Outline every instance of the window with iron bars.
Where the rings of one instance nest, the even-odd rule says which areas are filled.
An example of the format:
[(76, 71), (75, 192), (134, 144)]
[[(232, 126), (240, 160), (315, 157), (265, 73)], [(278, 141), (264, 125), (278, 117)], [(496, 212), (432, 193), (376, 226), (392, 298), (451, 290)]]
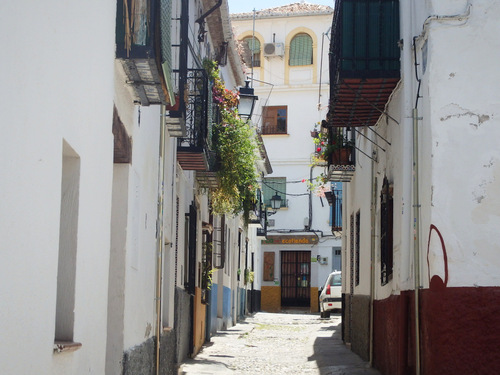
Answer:
[(385, 176), (383, 183), (381, 194), (380, 230), (381, 273), (381, 284), (385, 285), (392, 279), (393, 271), (393, 203), (392, 188)]
[(355, 265), (356, 263), (355, 272), (355, 285), (358, 286), (360, 282), (360, 212), (359, 210), (356, 214), (355, 231)]

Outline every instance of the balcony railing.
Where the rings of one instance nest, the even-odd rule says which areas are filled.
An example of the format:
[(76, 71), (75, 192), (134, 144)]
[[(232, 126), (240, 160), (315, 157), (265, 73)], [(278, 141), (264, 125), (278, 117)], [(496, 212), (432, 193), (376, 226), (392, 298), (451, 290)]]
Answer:
[(264, 237), (267, 235), (267, 212), (263, 200), (263, 196), (261, 190), (257, 190), (255, 205), (253, 209), (250, 213), (250, 219), (249, 223), (257, 227), (257, 236)]
[(336, 0), (332, 28), (332, 34), (330, 46), (330, 105), (327, 121), (330, 126), (342, 127), (353, 126), (374, 126), (383, 112), (388, 99), (400, 78), (400, 51), (398, 46), (399, 36), (399, 0)]
[(127, 84), (131, 86), (135, 103), (146, 106), (153, 104), (163, 104), (167, 105), (173, 102), (171, 79), (171, 44), (170, 39), (171, 17), (171, 2), (163, 0), (117, 0), (116, 42), (116, 58), (121, 62), (127, 78)]
[(341, 182), (349, 182), (354, 174), (356, 162), (356, 152), (354, 132), (352, 128), (329, 128), (329, 137), (331, 144), (335, 146), (328, 159), (328, 178), (330, 181)]
[(211, 166), (214, 167), (214, 156), (211, 147), (213, 113), (213, 108), (210, 94), (211, 88), (205, 69), (189, 69), (186, 81), (185, 94), (185, 114), (186, 132), (185, 136), (178, 138), (177, 158), (182, 168), (186, 170), (209, 171)]

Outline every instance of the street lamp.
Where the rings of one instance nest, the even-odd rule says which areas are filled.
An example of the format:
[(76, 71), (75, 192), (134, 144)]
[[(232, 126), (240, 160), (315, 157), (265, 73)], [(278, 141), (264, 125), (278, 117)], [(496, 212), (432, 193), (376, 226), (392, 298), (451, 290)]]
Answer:
[(276, 191), (276, 194), (273, 196), (272, 197), (270, 201), (272, 209), (275, 210), (276, 210), (280, 209), (281, 205), (281, 196), (278, 195)]
[(258, 100), (258, 97), (254, 95), (254, 89), (249, 86), (250, 81), (246, 79), (245, 83), (245, 87), (240, 87), (239, 94), (240, 97), (238, 107), (238, 112), (241, 118), (245, 118), (246, 121), (251, 118), (254, 108), (256, 100)]

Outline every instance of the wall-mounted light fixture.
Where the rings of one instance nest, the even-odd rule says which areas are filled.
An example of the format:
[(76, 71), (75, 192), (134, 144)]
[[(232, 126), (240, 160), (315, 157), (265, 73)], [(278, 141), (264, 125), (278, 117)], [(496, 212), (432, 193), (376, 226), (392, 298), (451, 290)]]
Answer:
[(245, 83), (245, 87), (240, 87), (239, 92), (240, 97), (238, 107), (238, 112), (241, 118), (247, 121), (251, 118), (255, 105), (256, 100), (258, 100), (258, 97), (254, 95), (254, 89), (249, 86), (250, 81), (246, 79)]
[(275, 195), (271, 197), (270, 201), (272, 210), (267, 213), (268, 216), (270, 216), (276, 213), (281, 207), (282, 198), (281, 197), (276, 191), (275, 194)]

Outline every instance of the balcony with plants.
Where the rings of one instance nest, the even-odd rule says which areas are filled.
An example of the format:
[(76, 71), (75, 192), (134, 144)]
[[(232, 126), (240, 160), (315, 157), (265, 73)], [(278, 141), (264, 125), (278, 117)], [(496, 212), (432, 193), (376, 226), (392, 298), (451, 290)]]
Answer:
[(238, 214), (242, 212), (245, 222), (249, 224), (251, 211), (255, 210), (257, 198), (258, 182), (257, 163), (259, 152), (259, 145), (257, 141), (257, 134), (247, 121), (241, 118), (238, 112), (238, 106), (240, 99), (238, 92), (227, 89), (221, 78), (217, 63), (211, 60), (205, 60), (203, 63), (210, 87), (207, 103), (213, 103), (211, 115), (208, 121), (209, 126), (206, 131), (207, 136), (206, 143), (210, 161), (208, 170), (215, 179), (215, 184), (209, 185), (211, 207), (214, 214)]
[(397, 84), (400, 78), (399, 17), (399, 0), (336, 0), (332, 27), (330, 47), (330, 103), (326, 123), (331, 127), (351, 127), (374, 126), (384, 112), (385, 106)]
[(355, 161), (356, 151), (355, 145), (354, 134), (349, 128), (336, 128), (323, 126), (320, 131), (312, 131), (314, 147), (313, 164), (325, 166), (327, 170), (326, 174), (322, 174), (322, 178), (326, 181), (346, 182), (350, 181), (355, 171)]

